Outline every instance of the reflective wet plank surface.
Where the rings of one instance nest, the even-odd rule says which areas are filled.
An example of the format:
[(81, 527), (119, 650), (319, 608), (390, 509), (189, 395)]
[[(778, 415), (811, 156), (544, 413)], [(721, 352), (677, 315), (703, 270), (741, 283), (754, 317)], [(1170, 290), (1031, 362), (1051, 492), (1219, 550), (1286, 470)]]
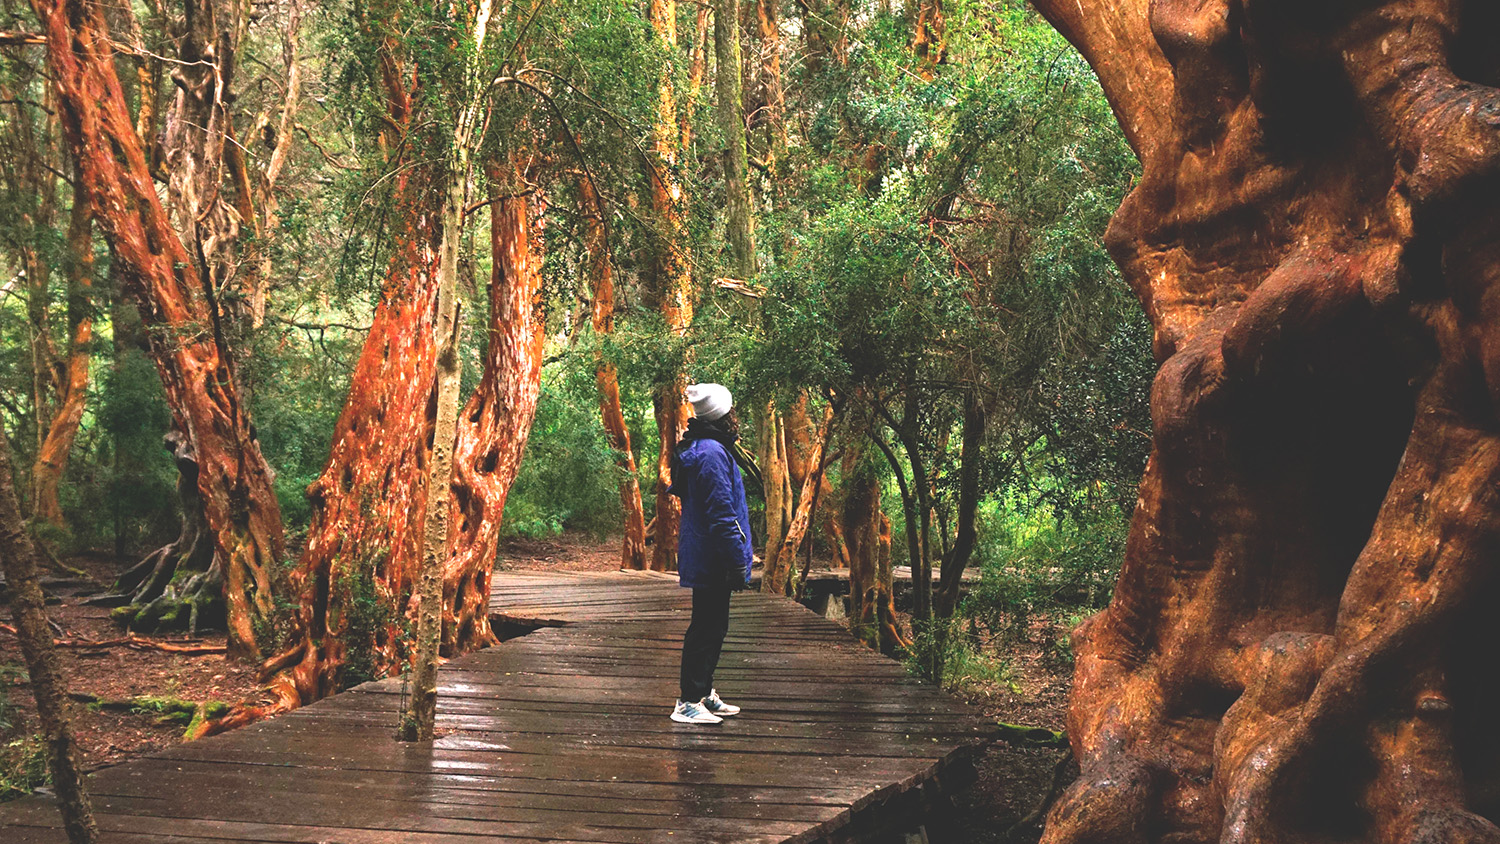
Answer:
[[(391, 739), (402, 698), (399, 678), (370, 683), (280, 718), (95, 772), (89, 781), (106, 842), (304, 842), (445, 844), (458, 841), (697, 842), (787, 842), (862, 840), (913, 822), (913, 813), (944, 786), (960, 781), (988, 728), (971, 710), (856, 642), (843, 628), (786, 599), (741, 592), (733, 601), (730, 630), (716, 682), (723, 698), (744, 708), (743, 714), (711, 728), (676, 724), (667, 718), (676, 696), (678, 648), (689, 617), (689, 593), (662, 575), (496, 572), (491, 611), (506, 629), (542, 625), (540, 629), (447, 663), (441, 674), (438, 740), (428, 745), (402, 744)], [(42, 796), (0, 805), (0, 842), (65, 842), (54, 805)]]

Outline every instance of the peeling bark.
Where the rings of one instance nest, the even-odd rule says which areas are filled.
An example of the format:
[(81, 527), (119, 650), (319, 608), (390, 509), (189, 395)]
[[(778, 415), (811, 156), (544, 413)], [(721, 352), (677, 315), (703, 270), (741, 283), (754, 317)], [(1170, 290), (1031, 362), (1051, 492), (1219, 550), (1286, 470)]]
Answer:
[(1092, 63), (1145, 172), (1109, 226), (1107, 243), (1153, 322), (1161, 367), (1153, 389), (1154, 442), (1114, 600), (1074, 634), (1077, 669), (1067, 731), (1083, 773), (1050, 813), (1045, 842), (1500, 842), (1500, 732), (1491, 716), (1500, 685), (1483, 653), (1495, 639), (1493, 557), (1500, 548), (1500, 446), (1494, 409), (1500, 394), (1496, 284), (1500, 277), (1500, 67), (1491, 40), (1497, 20), (1492, 5), (1431, 0), (1383, 0), (1310, 6), (1278, 0), (1179, 2), (1042, 0), (1036, 4)]
[(261, 666), (263, 693), (218, 722), (206, 722), (205, 733), (219, 732), (315, 701), (352, 683), (394, 674), (409, 657), (404, 640), (407, 607), (414, 589), (426, 506), (425, 484), (433, 426), (431, 413), (437, 354), (435, 277), (440, 233), (435, 212), (439, 201), (428, 172), (409, 169), (398, 178), (392, 201), (402, 214), (393, 236), (391, 265), (380, 303), (351, 380), (350, 391), (334, 433), (328, 467), (306, 492), (313, 509), (307, 547), (289, 577), (298, 606), (282, 649)]
[(256, 628), (274, 624), (276, 579), (285, 550), (279, 508), (271, 483), (271, 475), (252, 433), (219, 326), (213, 284), (198, 272), (199, 263), (186, 252), (158, 198), (115, 71), (108, 38), (98, 7), (75, 0), (35, 0), (34, 9), (48, 36), (48, 63), (66, 137), (77, 164), (80, 182), (93, 200), (96, 221), (108, 242), (127, 292), (136, 301), (150, 336), (149, 351), (161, 374), (176, 426), (192, 439), (199, 466), (199, 486), (224, 573), (230, 654), (254, 658), (262, 651)]

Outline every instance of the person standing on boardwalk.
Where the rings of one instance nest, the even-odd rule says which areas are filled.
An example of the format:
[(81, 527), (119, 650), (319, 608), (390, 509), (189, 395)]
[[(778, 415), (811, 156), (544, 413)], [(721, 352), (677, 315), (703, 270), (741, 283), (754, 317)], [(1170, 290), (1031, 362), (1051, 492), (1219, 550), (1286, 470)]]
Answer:
[(671, 493), (682, 500), (678, 553), (679, 585), (692, 589), (692, 617), (683, 642), (680, 677), (680, 696), (670, 717), (679, 723), (717, 724), (741, 710), (723, 701), (712, 685), (728, 626), (731, 593), (746, 588), (753, 560), (748, 507), (743, 481), (732, 451), (739, 429), (730, 391), (722, 385), (707, 383), (688, 386), (686, 395), (695, 412), (673, 457)]

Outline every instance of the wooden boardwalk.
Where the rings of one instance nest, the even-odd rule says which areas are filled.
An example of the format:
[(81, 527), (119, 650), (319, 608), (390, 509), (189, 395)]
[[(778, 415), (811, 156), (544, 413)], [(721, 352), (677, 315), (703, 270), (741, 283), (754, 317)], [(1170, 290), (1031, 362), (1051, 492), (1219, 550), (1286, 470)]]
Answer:
[[(720, 727), (686, 727), (666, 718), (676, 696), (678, 647), (688, 618), (688, 592), (658, 575), (501, 572), (495, 575), (492, 611), (502, 620), (546, 627), (447, 663), (441, 673), (438, 741), (427, 746), (392, 741), (401, 688), (398, 679), (369, 683), (286, 716), (102, 770), (91, 776), (96, 812), (109, 842), (301, 842), (445, 844), (476, 841), (679, 842), (775, 842), (879, 840), (914, 824), (914, 813), (944, 785), (962, 784), (973, 754), (988, 731), (983, 721), (951, 698), (910, 678), (901, 666), (863, 648), (838, 626), (791, 601), (744, 593), (733, 601), (731, 627), (716, 681), (722, 694), (746, 710)], [(0, 843), (64, 842), (55, 808), (45, 797), (0, 804)]]

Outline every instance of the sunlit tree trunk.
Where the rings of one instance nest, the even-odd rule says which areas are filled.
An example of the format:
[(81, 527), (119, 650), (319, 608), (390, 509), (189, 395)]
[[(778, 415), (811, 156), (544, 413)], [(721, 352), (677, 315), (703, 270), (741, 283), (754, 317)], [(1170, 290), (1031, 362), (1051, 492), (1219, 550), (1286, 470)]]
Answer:
[[(652, 205), (658, 221), (654, 294), (668, 330), (678, 337), (684, 337), (693, 317), (693, 295), (691, 271), (686, 252), (688, 244), (685, 216), (686, 199), (676, 172), (682, 130), (678, 122), (676, 100), (671, 73), (663, 73), (658, 82), (657, 118), (653, 131), (653, 144), (657, 160), (652, 168)], [(685, 397), (686, 376), (680, 371), (653, 387), (653, 404), (661, 444), (657, 462), (653, 547), (651, 569), (664, 571), (676, 569), (676, 547), (681, 505), (669, 492), (671, 457), (692, 413)], [(651, 25), (664, 45), (676, 53), (676, 0), (650, 0), (648, 15)]]
[(1326, 4), (1043, 0), (1037, 4), (1093, 65), (1144, 171), (1111, 223), (1107, 242), (1153, 323), (1160, 368), (1152, 391), (1154, 442), (1113, 601), (1075, 633), (1076, 673), (1067, 728), (1082, 774), (1049, 815), (1046, 842), (1491, 842), (1500, 841), (1500, 726), (1494, 716), (1500, 685), (1489, 654), (1497, 637), (1495, 558), (1500, 549), (1500, 313), (1495, 309), (1500, 271), (1500, 55), (1493, 47), (1500, 11), (1493, 3), (1397, 0)]
[(66, 136), (77, 163), (80, 182), (93, 200), (96, 221), (110, 245), (115, 265), (150, 331), (150, 350), (160, 372), (177, 427), (192, 437), (200, 469), (199, 486), (222, 566), (230, 652), (251, 658), (262, 653), (256, 630), (274, 627), (276, 578), (285, 553), (280, 515), (267, 467), (240, 399), (220, 327), (214, 287), (198, 270), (202, 263), (187, 253), (160, 204), (113, 66), (110, 45), (97, 7), (74, 0), (37, 0), (32, 4), (48, 37), (48, 61)]
[(39, 583), (36, 553), (22, 520), (12, 475), (12, 460), (7, 432), (0, 430), (0, 570), (5, 574), (11, 610), (48, 752), (48, 768), (70, 844), (91, 844), (99, 837), (80, 768), (77, 743), (66, 713), (67, 691), (45, 612), (45, 599)]
[[(616, 368), (600, 354), (596, 355), (595, 368), (601, 416), (607, 439), (616, 456), (616, 463), (620, 472), (619, 489), (622, 513), (622, 537), (621, 568), (641, 571), (647, 568), (644, 512), (635, 458), (623, 411)], [(588, 269), (592, 292), (591, 325), (600, 339), (613, 333), (615, 305), (614, 290), (614, 274), (600, 202), (591, 178), (585, 177), (579, 181), (580, 196), (585, 210), (585, 250), (588, 256)]]
[(82, 421), (87, 400), (93, 329), (93, 315), (90, 297), (93, 267), (92, 218), (86, 194), (79, 190), (75, 192), (67, 237), (68, 253), (67, 257), (69, 342), (66, 354), (59, 363), (58, 401), (32, 469), (34, 517), (62, 527), (64, 519), (59, 495), (61, 480)]

